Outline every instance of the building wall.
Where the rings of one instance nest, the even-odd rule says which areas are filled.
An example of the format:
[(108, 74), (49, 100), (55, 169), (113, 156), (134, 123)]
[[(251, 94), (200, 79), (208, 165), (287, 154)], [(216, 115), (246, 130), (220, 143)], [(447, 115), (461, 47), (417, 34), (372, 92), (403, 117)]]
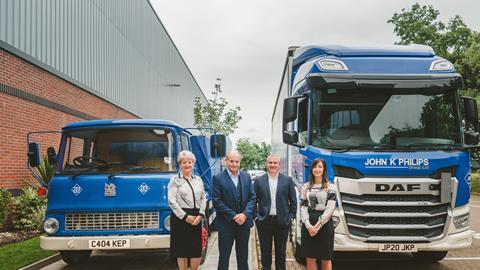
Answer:
[[(0, 129), (1, 133), (0, 146), (0, 188), (11, 188), (23, 186), (25, 180), (32, 179), (30, 173), (27, 169), (27, 145), (26, 140), (28, 132), (44, 130), (59, 130), (68, 123), (85, 120), (107, 118), (138, 118), (137, 116), (90, 93), (4, 50), (0, 50)], [(41, 153), (46, 154), (45, 147), (54, 146), (58, 151), (59, 135), (36, 135), (31, 138), (42, 144)]]
[(0, 48), (9, 51), (90, 92), (143, 118), (166, 118), (186, 126), (193, 125), (193, 113), (179, 113), (178, 106), (193, 108), (196, 95), (206, 102), (205, 97), (181, 55), (154, 11), (148, 0), (96, 0), (74, 1), (42, 0), (0, 0)]
[[(44, 0), (0, 0), (0, 188), (16, 188), (24, 185), (24, 179), (33, 180), (27, 168), (27, 134), (32, 131), (45, 130), (59, 130), (65, 125), (74, 121), (115, 118), (162, 118), (174, 121), (185, 126), (193, 126), (193, 109), (195, 97), (200, 97), (202, 102), (207, 102), (204, 95), (181, 55), (157, 16), (148, 0), (96, 0), (74, 1)], [(42, 155), (48, 146), (54, 146), (58, 151), (59, 135), (36, 135), (32, 138), (42, 145)], [(184, 108), (192, 108), (191, 112), (185, 112)]]

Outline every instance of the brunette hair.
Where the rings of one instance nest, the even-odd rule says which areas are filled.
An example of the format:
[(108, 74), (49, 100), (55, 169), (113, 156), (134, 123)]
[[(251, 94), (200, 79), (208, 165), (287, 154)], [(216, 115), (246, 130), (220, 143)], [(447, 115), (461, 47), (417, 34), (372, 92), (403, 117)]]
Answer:
[(314, 168), (320, 163), (322, 163), (324, 170), (323, 169), (322, 182), (322, 187), (323, 189), (327, 188), (328, 181), (327, 178), (327, 168), (325, 160), (324, 160), (320, 158), (317, 158), (313, 160), (310, 167), (309, 184), (309, 189), (313, 188), (315, 176), (313, 174), (313, 168)]

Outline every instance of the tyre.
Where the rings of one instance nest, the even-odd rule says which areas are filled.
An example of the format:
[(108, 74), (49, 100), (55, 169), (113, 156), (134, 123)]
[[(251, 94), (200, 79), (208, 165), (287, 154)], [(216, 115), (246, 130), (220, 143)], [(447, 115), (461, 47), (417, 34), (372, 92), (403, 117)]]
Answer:
[(60, 254), (62, 258), (67, 264), (72, 265), (77, 265), (82, 264), (87, 262), (92, 252), (91, 250), (80, 250), (78, 251), (60, 251)]
[(443, 260), (446, 256), (448, 252), (449, 251), (419, 251), (421, 252), (416, 252), (412, 253), (413, 257), (418, 260), (420, 261), (427, 262), (437, 262)]
[(200, 264), (203, 264), (206, 258), (207, 253), (208, 249), (208, 243), (209, 233), (208, 220), (206, 220), (203, 222), (202, 231), (202, 249), (201, 260)]

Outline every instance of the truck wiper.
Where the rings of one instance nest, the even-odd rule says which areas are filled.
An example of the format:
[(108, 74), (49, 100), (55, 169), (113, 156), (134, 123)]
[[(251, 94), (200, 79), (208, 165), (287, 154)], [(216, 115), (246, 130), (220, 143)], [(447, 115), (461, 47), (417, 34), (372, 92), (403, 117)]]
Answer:
[(404, 147), (408, 149), (410, 149), (416, 147), (423, 147), (422, 151), (423, 150), (434, 150), (432, 149), (439, 150), (443, 150), (437, 147), (444, 147), (448, 149), (442, 149), (445, 150), (451, 150), (462, 149), (463, 145), (461, 144), (457, 144), (449, 143), (451, 144), (433, 143), (411, 143), (401, 146), (397, 146), (400, 147)]
[(378, 143), (374, 143), (372, 144), (364, 144), (347, 146), (343, 148), (338, 148), (332, 149), (332, 151), (341, 153), (353, 150), (360, 150), (360, 149), (376, 151), (379, 150), (389, 150), (395, 147), (395, 146), (390, 145), (388, 144)]
[(134, 166), (132, 167), (118, 172), (112, 173), (107, 177), (110, 179), (112, 179), (119, 174), (128, 174), (128, 173), (141, 171), (157, 169), (161, 169), (160, 167), (156, 167), (138, 166)]
[(154, 167), (140, 166), (136, 166), (134, 167), (129, 168), (128, 167), (127, 172), (135, 171), (152, 170), (156, 169), (160, 169), (160, 167)]
[(105, 170), (106, 170), (110, 168), (110, 165), (108, 164), (95, 164), (80, 172), (73, 175), (72, 176), (71, 178), (72, 180), (81, 175), (90, 171), (94, 169)]

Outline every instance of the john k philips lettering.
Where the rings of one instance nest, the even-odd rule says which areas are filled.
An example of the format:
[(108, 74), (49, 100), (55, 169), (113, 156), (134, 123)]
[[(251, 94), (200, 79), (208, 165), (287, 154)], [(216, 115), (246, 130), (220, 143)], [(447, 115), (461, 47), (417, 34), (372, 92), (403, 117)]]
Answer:
[(369, 158), (365, 161), (364, 165), (367, 166), (397, 166), (401, 167), (405, 166), (409, 167), (410, 166), (420, 166), (424, 167), (429, 165), (429, 159), (417, 158)]

